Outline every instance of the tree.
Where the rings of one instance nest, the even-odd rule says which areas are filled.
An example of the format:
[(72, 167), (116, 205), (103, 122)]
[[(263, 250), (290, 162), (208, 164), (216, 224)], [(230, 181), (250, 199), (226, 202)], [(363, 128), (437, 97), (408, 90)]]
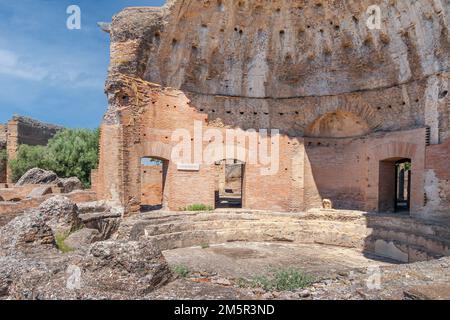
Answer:
[(17, 182), (21, 177), (25, 173), (29, 170), (36, 167), (49, 170), (49, 164), (48, 160), (46, 156), (46, 151), (44, 146), (38, 146), (20, 145), (15, 159), (9, 159), (8, 163), (10, 167), (12, 175), (12, 181)]
[(75, 176), (79, 178), (87, 188), (90, 184), (90, 176), (91, 170), (97, 168), (98, 162), (99, 138), (99, 130), (75, 129), (65, 129), (58, 133), (49, 141), (47, 147), (20, 145), (16, 159), (10, 160), (10, 165), (12, 172), (12, 177), (15, 182), (28, 170), (35, 167), (53, 171), (60, 177), (66, 178)]
[(2, 173), (6, 171), (7, 151), (3, 149), (4, 150), (0, 150), (0, 177)]

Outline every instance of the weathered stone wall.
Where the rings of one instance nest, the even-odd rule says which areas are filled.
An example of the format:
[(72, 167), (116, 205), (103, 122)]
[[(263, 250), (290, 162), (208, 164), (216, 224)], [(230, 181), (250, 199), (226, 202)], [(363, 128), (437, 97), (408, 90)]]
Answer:
[[(13, 159), (15, 158), (18, 148), (21, 144), (25, 144), (34, 146), (37, 145), (46, 145), (49, 139), (53, 137), (57, 132), (63, 129), (62, 127), (51, 124), (47, 124), (30, 118), (18, 116), (14, 116), (7, 124), (7, 130), (6, 139), (8, 158)], [(8, 166), (7, 173), (7, 178), (8, 182), (12, 182), (10, 169)]]
[[(224, 1), (170, 1), (164, 8), (127, 8), (114, 17), (111, 27), (111, 62), (106, 90), (110, 104), (102, 126), (101, 164), (98, 173), (98, 185), (104, 198), (117, 200), (131, 210), (138, 208), (141, 195), (140, 157), (153, 156), (169, 161), (164, 196), (170, 209), (177, 209), (193, 203), (213, 204), (217, 180), (215, 166), (202, 163), (198, 172), (179, 171), (171, 156), (175, 142), (170, 140), (175, 129), (184, 129), (194, 137), (195, 121), (202, 122), (206, 128), (242, 130), (251, 129), (280, 129), (279, 170), (273, 175), (261, 175), (262, 165), (250, 165), (247, 157), (238, 160), (246, 162), (243, 186), (243, 208), (294, 211), (321, 206), (322, 198), (330, 198), (338, 208), (369, 210), (379, 210), (386, 190), (380, 161), (407, 158), (413, 161), (411, 212), (427, 216), (437, 210), (448, 213), (448, 181), (441, 172), (438, 182), (429, 182), (433, 171), (445, 171), (445, 163), (435, 157), (447, 159), (446, 139), (450, 139), (448, 101), (448, 8), (443, 1), (420, 0), (415, 2), (398, 0), (380, 4), (383, 17), (381, 30), (371, 30), (366, 26), (368, 1), (323, 1), (319, 3), (300, 1)], [(431, 207), (427, 196), (440, 201)], [(447, 191), (435, 193), (437, 183)], [(248, 151), (249, 141), (238, 146)], [(425, 155), (437, 160), (425, 161)], [(205, 147), (208, 141), (199, 143)]]
[(112, 60), (111, 71), (128, 72), (155, 83), (204, 94), (244, 97), (276, 98), (332, 95), (369, 89), (390, 87), (416, 79), (420, 79), (448, 69), (448, 7), (444, 1), (421, 0), (413, 3), (407, 0), (398, 0), (379, 3), (382, 12), (383, 24), (381, 30), (371, 30), (365, 25), (368, 18), (366, 11), (374, 3), (370, 0), (354, 1), (322, 1), (318, 4), (302, 0), (292, 1), (278, 0), (267, 2), (258, 0), (250, 1), (223, 0), (219, 1), (171, 1), (163, 8), (130, 8), (121, 12), (113, 19), (112, 32)]
[(2, 124), (0, 124), (0, 146), (6, 144), (6, 138), (7, 126)]
[(0, 124), (0, 183), (5, 183), (7, 180), (6, 175), (7, 165), (7, 161), (3, 157), (4, 152), (6, 152), (6, 126)]

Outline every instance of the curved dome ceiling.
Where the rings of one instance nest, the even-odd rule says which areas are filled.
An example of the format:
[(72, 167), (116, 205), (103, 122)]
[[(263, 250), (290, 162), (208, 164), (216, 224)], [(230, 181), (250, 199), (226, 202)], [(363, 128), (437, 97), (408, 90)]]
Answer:
[(417, 79), (446, 69), (448, 64), (448, 26), (442, 13), (447, 7), (439, 7), (440, 1), (425, 0), (415, 1), (386, 1), (380, 4), (383, 22), (381, 30), (370, 30), (366, 24), (368, 17), (366, 10), (374, 2), (369, 0), (353, 1), (336, 0), (308, 1), (266, 1), (205, 0), (201, 1), (173, 1), (162, 8), (131, 8), (122, 12), (114, 18), (111, 32), (113, 41), (118, 43), (132, 40), (139, 49), (137, 65), (129, 68), (145, 80), (201, 94), (268, 98), (315, 96), (329, 95), (368, 89), (387, 87)]

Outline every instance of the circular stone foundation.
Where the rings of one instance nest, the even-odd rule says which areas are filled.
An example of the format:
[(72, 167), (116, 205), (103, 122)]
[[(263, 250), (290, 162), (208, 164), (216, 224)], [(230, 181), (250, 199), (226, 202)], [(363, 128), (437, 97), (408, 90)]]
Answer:
[(448, 236), (450, 232), (449, 227), (404, 216), (369, 214), (355, 211), (317, 210), (304, 213), (280, 213), (242, 210), (230, 211), (217, 211), (211, 212), (195, 212), (185, 213), (160, 211), (140, 214), (125, 219), (120, 226), (116, 238), (136, 240), (142, 237), (148, 237), (156, 241), (162, 251), (198, 246), (206, 246), (234, 242), (250, 242), (287, 244), (322, 245), (352, 249), (361, 253), (372, 254), (402, 262), (424, 261), (450, 255)]

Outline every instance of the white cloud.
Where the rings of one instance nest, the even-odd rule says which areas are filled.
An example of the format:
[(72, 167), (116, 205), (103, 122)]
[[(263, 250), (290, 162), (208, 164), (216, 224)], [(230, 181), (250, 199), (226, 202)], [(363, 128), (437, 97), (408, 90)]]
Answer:
[(14, 52), (7, 50), (0, 49), (0, 74), (28, 80), (33, 80), (40, 81), (44, 79), (48, 76), (48, 71), (40, 67), (36, 66), (30, 65), (21, 60)]
[(103, 87), (104, 80), (93, 74), (92, 73), (81, 70), (80, 65), (59, 61), (57, 56), (53, 60), (54, 64), (45, 63), (44, 65), (36, 63), (30, 63), (25, 58), (20, 56), (12, 51), (8, 50), (0, 49), (0, 75), (34, 81), (45, 81), (47, 85), (56, 86), (85, 87)]

